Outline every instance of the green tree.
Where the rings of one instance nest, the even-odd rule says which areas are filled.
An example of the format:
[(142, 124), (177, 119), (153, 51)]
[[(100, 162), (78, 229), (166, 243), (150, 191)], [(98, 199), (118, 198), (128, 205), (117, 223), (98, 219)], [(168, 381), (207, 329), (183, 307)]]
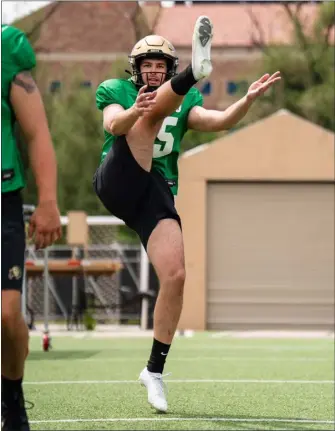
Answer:
[(209, 143), (215, 139), (219, 136), (219, 134), (215, 132), (198, 132), (193, 130), (189, 130), (185, 135), (181, 143), (181, 151), (182, 153), (203, 144)]
[[(99, 163), (104, 137), (102, 123), (102, 113), (96, 108), (95, 97), (95, 89), (80, 86), (84, 77), (79, 69), (73, 69), (71, 73), (71, 80), (65, 80), (62, 91), (53, 94), (47, 93), (43, 94), (43, 98), (51, 134), (56, 154), (58, 167), (58, 195), (60, 211), (63, 215), (70, 210), (83, 210), (92, 215), (103, 215), (108, 213), (95, 195), (92, 184), (93, 175)], [(29, 166), (24, 144), (20, 143), (26, 167), (27, 185), (24, 194), (25, 201), (36, 204), (37, 200), (36, 189), (32, 173), (28, 168)], [(128, 76), (124, 71), (127, 61), (123, 58), (119, 58), (114, 61), (109, 74), (104, 78), (115, 77), (124, 77)], [(39, 64), (40, 74), (47, 73), (47, 69), (43, 69), (43, 64)]]
[(282, 5), (293, 27), (293, 43), (288, 46), (266, 46), (262, 41), (260, 26), (255, 17), (251, 17), (259, 30), (260, 37), (256, 44), (264, 51), (261, 73), (280, 70), (282, 75), (282, 83), (265, 95), (257, 102), (246, 119), (247, 122), (267, 116), (279, 109), (284, 108), (330, 130), (335, 130), (334, 107), (334, 46), (331, 42), (330, 36), (335, 24), (335, 4), (331, 2), (325, 2), (319, 7), (313, 30), (307, 30), (300, 13), (304, 6), (300, 4), (293, 7), (287, 4)]
[[(84, 80), (80, 71), (72, 71), (72, 80), (65, 82), (64, 91), (52, 94), (44, 94), (43, 97), (50, 130), (56, 154), (58, 169), (58, 196), (60, 212), (64, 215), (71, 210), (82, 210), (91, 215), (110, 215), (101, 203), (94, 191), (92, 183), (94, 173), (99, 164), (104, 137), (102, 123), (102, 113), (96, 108), (95, 97), (95, 89), (82, 87), (80, 83)], [(27, 186), (24, 192), (24, 202), (37, 205), (37, 196), (34, 178), (29, 166), (25, 145), (21, 141), (26, 168)], [(119, 240), (125, 242), (138, 242), (137, 236), (131, 233), (127, 227), (120, 227), (115, 229)], [(122, 58), (115, 61), (108, 77), (126, 77), (124, 70), (126, 62)]]
[[(60, 211), (63, 215), (70, 210), (84, 210), (90, 214), (105, 214), (106, 211), (95, 196), (92, 186), (92, 180), (94, 172), (99, 163), (100, 153), (103, 140), (103, 133), (100, 114), (95, 105), (94, 92), (88, 88), (80, 88), (79, 79), (74, 79), (70, 86), (70, 90), (65, 93), (44, 96), (44, 101), (48, 118), (50, 130), (56, 154), (58, 166), (58, 195)], [(28, 186), (25, 192), (25, 201), (35, 203), (37, 198), (33, 177), (31, 172), (27, 170)]]

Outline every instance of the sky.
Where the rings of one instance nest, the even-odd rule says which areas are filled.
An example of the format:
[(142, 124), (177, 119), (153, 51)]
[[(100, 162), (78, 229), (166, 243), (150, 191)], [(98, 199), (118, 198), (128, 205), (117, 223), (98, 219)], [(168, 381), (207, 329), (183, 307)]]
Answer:
[(6, 1), (2, 1), (2, 23), (8, 24), (19, 18), (20, 18), (34, 11), (39, 8), (43, 7), (51, 1), (10, 1), (4, 0)]

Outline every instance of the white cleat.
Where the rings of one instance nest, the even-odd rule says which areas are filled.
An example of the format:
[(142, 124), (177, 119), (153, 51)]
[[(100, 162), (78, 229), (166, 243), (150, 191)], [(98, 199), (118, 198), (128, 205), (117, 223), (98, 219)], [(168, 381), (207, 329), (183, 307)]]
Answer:
[(163, 412), (167, 411), (168, 407), (164, 390), (164, 385), (162, 377), (162, 374), (158, 373), (153, 373), (148, 371), (147, 368), (144, 368), (139, 377), (140, 384), (147, 388), (148, 394), (148, 403), (158, 411)]
[(192, 43), (192, 71), (195, 79), (198, 80), (208, 77), (212, 73), (211, 54), (211, 44), (213, 36), (213, 25), (209, 18), (205, 16), (200, 16), (197, 20), (194, 29)]

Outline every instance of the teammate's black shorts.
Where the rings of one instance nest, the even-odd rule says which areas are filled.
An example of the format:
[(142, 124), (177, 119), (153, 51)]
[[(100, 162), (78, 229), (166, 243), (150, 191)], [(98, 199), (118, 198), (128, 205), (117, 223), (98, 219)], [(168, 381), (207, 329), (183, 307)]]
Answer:
[(20, 191), (13, 191), (15, 192), (2, 193), (2, 201), (1, 234), (1, 265), (2, 279), (1, 290), (22, 290), (22, 286), (24, 271), (25, 239), (25, 231), (23, 217), (22, 199)]
[(160, 220), (169, 218), (174, 219), (181, 225), (180, 218), (176, 210), (174, 202), (174, 197), (166, 180), (156, 171), (147, 172), (139, 165), (130, 150), (125, 135), (118, 137), (102, 163), (97, 170), (94, 176), (93, 182), (95, 191), (101, 201), (109, 212), (124, 221), (126, 225), (132, 229), (138, 234), (143, 245), (146, 249), (148, 240), (152, 232)]

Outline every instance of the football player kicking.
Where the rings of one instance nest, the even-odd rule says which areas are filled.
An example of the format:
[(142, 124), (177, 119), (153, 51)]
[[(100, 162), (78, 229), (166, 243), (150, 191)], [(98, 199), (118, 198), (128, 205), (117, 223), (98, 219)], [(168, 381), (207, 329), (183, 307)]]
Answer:
[(94, 187), (97, 195), (107, 209), (137, 233), (158, 276), (160, 288), (154, 311), (154, 338), (151, 352), (147, 365), (140, 374), (139, 380), (147, 389), (149, 402), (156, 410), (164, 412), (168, 409), (162, 377), (163, 369), (178, 323), (182, 309), (185, 274), (184, 249), (180, 218), (173, 202), (178, 189), (178, 161), (181, 140), (188, 129), (203, 131), (218, 131), (229, 129), (244, 117), (256, 97), (265, 92), (272, 84), (280, 79), (279, 72), (271, 76), (265, 75), (250, 86), (247, 95), (223, 112), (204, 109), (202, 94), (193, 86), (200, 80), (209, 76), (212, 70), (210, 51), (214, 28), (209, 18), (202, 15), (196, 22), (192, 42), (192, 64), (177, 75), (178, 58), (174, 48), (166, 39), (156, 35), (145, 37), (136, 44), (129, 57), (132, 77), (128, 80), (116, 79), (107, 80), (98, 87), (96, 95), (97, 107), (103, 111), (103, 122), (105, 138), (100, 165), (94, 176)]

